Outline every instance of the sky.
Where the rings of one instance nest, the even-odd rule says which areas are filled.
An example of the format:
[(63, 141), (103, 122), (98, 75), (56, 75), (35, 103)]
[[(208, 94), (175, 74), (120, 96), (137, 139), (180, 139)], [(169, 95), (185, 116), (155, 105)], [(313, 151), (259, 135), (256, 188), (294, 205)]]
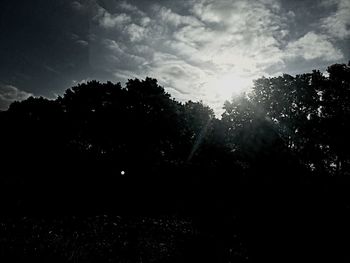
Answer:
[(350, 0), (253, 0), (127, 0), (123, 1), (111, 0), (2, 0), (0, 12), (0, 109), (6, 110), (11, 102), (25, 99), (31, 96), (43, 96), (51, 99), (63, 94), (66, 89), (89, 80), (109, 81), (125, 83), (127, 79), (151, 77), (156, 78), (166, 91), (179, 101), (200, 100), (213, 108), (216, 113), (220, 113), (224, 101), (249, 89), (253, 84), (253, 80), (263, 76), (277, 76), (283, 73), (294, 75), (318, 69), (324, 71), (332, 63), (347, 63), (350, 59)]

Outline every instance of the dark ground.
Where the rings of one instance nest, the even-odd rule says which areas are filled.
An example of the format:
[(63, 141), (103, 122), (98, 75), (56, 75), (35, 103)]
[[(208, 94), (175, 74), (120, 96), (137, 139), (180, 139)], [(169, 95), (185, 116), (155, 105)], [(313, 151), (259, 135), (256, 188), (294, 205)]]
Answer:
[(325, 178), (323, 184), (318, 177), (314, 182), (312, 178), (296, 184), (253, 183), (243, 181), (214, 183), (208, 175), (199, 180), (194, 176), (191, 184), (182, 185), (180, 181), (160, 181), (157, 177), (145, 180), (135, 184), (132, 178), (126, 176), (115, 181), (107, 180), (106, 183), (64, 186), (58, 183), (46, 184), (22, 184), (13, 180), (6, 183), (6, 189), (1, 189), (3, 213), (0, 219), (0, 257), (9, 262), (26, 262), (30, 260), (38, 262), (261, 262), (265, 261), (276, 262), (296, 261), (301, 262), (315, 262), (321, 260), (336, 262), (348, 262), (349, 258), (350, 210), (348, 184), (344, 179)]

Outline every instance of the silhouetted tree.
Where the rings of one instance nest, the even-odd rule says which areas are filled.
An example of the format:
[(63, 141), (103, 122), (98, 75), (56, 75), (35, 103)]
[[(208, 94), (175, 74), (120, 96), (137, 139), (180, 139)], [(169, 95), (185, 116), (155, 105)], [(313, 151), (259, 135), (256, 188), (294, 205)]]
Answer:
[(323, 137), (323, 148), (327, 155), (327, 163), (331, 173), (336, 175), (347, 174), (349, 173), (349, 169), (350, 153), (349, 149), (350, 143), (349, 137), (350, 131), (350, 106), (349, 102), (350, 96), (350, 67), (343, 64), (335, 64), (328, 68), (329, 77), (320, 85), (321, 103), (320, 111), (322, 128), (321, 130)]

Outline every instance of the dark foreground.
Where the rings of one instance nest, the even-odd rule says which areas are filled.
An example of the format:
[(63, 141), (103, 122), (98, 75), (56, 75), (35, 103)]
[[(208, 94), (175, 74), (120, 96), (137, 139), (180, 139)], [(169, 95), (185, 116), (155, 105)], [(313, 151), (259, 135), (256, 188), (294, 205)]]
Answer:
[(63, 96), (55, 99), (33, 98), (11, 104), (9, 110), (0, 113), (0, 167), (0, 262), (259, 262), (349, 262), (350, 240), (350, 106), (350, 65), (336, 64), (328, 68), (328, 76), (318, 71), (294, 76), (285, 75), (257, 80), (249, 96), (242, 95), (225, 104), (221, 119), (216, 118), (212, 109), (200, 102), (177, 103), (154, 79), (130, 80), (125, 85), (92, 81), (66, 90)]
[(2, 261), (23, 262), (183, 262), (283, 262), (291, 261), (312, 262), (323, 260), (334, 262), (348, 262), (350, 242), (350, 223), (349, 183), (343, 178), (311, 178), (298, 182), (282, 182), (278, 184), (264, 181), (255, 181), (243, 180), (232, 182), (215, 180), (203, 171), (201, 178), (193, 175), (191, 181), (183, 185), (181, 180), (163, 180), (158, 175), (148, 176), (147, 180), (137, 179), (138, 183), (129, 175), (94, 183), (93, 177), (81, 184), (63, 185), (56, 181), (43, 183), (43, 179), (38, 179), (41, 183), (8, 180), (1, 192), (2, 215), (0, 219), (0, 256)]

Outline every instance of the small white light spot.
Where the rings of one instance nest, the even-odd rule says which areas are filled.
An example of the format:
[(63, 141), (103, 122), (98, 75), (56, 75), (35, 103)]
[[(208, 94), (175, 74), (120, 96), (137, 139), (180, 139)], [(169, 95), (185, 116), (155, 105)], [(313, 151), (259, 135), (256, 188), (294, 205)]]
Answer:
[(120, 175), (125, 175), (125, 171), (122, 170), (120, 173), (122, 174)]

